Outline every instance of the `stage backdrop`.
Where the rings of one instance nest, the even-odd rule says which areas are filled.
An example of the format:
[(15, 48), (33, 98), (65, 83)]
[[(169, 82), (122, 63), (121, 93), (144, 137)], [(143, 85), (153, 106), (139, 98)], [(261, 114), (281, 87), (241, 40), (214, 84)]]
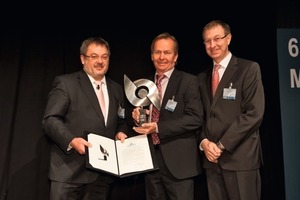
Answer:
[(291, 200), (298, 199), (300, 195), (300, 159), (299, 161), (300, 133), (299, 127), (300, 121), (300, 70), (300, 29), (277, 29), (277, 46), (278, 58), (279, 76), (280, 94), (282, 126), (283, 149), (284, 161), (285, 184), (286, 200)]

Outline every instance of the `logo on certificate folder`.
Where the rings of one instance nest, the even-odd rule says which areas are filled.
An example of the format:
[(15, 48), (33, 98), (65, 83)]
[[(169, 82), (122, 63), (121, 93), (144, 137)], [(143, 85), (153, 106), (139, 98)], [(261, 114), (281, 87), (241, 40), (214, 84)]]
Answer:
[(108, 151), (100, 144), (100, 150), (103, 155), (103, 159), (99, 158), (99, 160), (107, 160), (107, 158), (109, 155)]

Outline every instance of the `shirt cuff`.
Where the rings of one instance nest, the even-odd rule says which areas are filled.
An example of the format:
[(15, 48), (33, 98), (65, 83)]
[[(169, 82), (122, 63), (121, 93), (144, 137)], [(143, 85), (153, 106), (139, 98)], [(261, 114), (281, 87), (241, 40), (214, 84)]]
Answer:
[(69, 151), (73, 148), (69, 143), (67, 150), (68, 151)]
[(204, 149), (202, 148), (202, 144), (203, 142), (209, 140), (205, 138), (205, 139), (202, 140), (199, 146), (199, 148), (202, 152)]

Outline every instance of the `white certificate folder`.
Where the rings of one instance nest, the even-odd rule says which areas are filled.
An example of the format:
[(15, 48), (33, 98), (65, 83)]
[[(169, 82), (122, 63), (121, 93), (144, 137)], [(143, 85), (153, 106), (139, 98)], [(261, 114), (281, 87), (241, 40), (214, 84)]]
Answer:
[(119, 177), (124, 177), (136, 174), (150, 171), (158, 169), (154, 154), (153, 144), (149, 143), (147, 135), (140, 135), (132, 137), (126, 138), (123, 144), (118, 140), (114, 140), (97, 134), (91, 133), (87, 133), (87, 139), (92, 145), (92, 147), (87, 147), (86, 150), (87, 159), (86, 166), (89, 168), (102, 171)]

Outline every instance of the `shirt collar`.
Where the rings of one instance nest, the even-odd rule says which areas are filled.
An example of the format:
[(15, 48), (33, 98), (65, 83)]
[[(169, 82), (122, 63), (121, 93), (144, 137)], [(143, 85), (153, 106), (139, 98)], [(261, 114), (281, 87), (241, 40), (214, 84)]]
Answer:
[[(228, 65), (232, 56), (231, 52), (229, 52), (225, 58), (219, 63), (221, 66), (222, 67), (226, 68)], [(213, 62), (215, 63), (213, 63), (214, 65), (218, 63)]]

